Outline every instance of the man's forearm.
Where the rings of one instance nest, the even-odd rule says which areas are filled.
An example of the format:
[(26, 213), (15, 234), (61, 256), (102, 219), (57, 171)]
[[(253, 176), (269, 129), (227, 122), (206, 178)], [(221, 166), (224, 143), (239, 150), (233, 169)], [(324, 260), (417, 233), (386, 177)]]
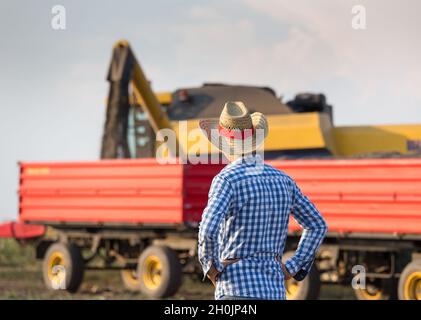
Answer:
[(205, 279), (212, 267), (214, 267), (218, 272), (222, 270), (219, 262), (218, 255), (218, 246), (216, 242), (211, 239), (204, 237), (200, 237), (201, 241), (200, 239), (198, 246), (198, 251), (199, 261), (201, 264), (204, 275), (203, 280)]
[(320, 228), (316, 228), (309, 230), (305, 230), (302, 235), (297, 249), (295, 255), (286, 261), (285, 266), (287, 270), (290, 274), (295, 275), (301, 271), (305, 273), (304, 276), (310, 269), (312, 265), (317, 251), (324, 238), (326, 232), (326, 228), (322, 227)]
[(229, 210), (232, 196), (232, 189), (228, 182), (224, 179), (217, 176), (213, 179), (209, 193), (208, 203), (202, 215), (202, 220), (199, 227), (198, 244), (198, 248), (199, 260), (202, 266), (205, 277), (213, 262), (215, 265), (216, 269), (223, 270), (219, 261), (219, 246), (217, 240), (218, 237), (219, 227), (225, 215)]

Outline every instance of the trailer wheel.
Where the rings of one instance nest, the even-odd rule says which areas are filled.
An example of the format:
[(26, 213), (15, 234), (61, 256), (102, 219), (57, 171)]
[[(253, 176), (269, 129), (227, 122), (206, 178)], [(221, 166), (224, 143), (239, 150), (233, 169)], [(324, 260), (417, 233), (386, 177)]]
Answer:
[(398, 294), (400, 300), (421, 300), (421, 260), (414, 260), (406, 266), (401, 274), (399, 281)]
[(83, 279), (84, 269), (84, 262), (79, 248), (73, 244), (55, 243), (50, 246), (46, 252), (43, 263), (43, 277), (47, 288), (54, 290), (65, 290), (73, 293), (77, 291)]
[(138, 278), (137, 271), (138, 270), (132, 269), (121, 270), (121, 278), (125, 288), (130, 291), (131, 291), (135, 292), (140, 290), (140, 282)]
[(392, 300), (396, 299), (397, 288), (396, 281), (392, 280), (388, 280), (378, 279), (371, 280), (367, 279), (366, 285), (366, 289), (354, 289), (355, 296), (359, 300)]
[[(319, 298), (321, 283), (320, 278), (320, 274), (315, 265), (314, 264), (312, 268), (304, 280), (298, 281), (292, 278), (292, 279), (285, 281), (285, 286), (286, 296), (287, 300), (316, 300)], [(295, 253), (292, 251), (287, 251), (283, 256), (284, 262)]]
[(138, 268), (138, 277), (140, 280), (140, 291), (147, 295), (154, 298), (163, 298), (168, 297), (176, 293), (181, 284), (182, 276), (182, 271), (181, 266), (175, 251), (165, 246), (150, 246), (144, 250), (139, 259)]

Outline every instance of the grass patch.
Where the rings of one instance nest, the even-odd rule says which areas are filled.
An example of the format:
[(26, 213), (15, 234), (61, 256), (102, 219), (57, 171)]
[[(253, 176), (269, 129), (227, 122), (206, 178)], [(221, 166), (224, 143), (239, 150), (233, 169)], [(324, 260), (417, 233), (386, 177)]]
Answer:
[(19, 244), (16, 240), (12, 239), (0, 239), (0, 266), (5, 267), (11, 267), (26, 268), (36, 263), (35, 255), (35, 251), (33, 247), (29, 245), (23, 245)]

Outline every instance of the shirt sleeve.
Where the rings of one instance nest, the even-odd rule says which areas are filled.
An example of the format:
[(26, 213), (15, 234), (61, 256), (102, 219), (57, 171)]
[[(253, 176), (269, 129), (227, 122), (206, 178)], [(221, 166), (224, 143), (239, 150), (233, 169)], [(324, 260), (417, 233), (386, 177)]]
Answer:
[(324, 238), (327, 231), (327, 224), (320, 213), (306, 195), (304, 195), (293, 180), (293, 203), (291, 213), (295, 221), (304, 229), (300, 239), (295, 255), (286, 261), (285, 266), (289, 273), (298, 276), (298, 280), (302, 280), (310, 270), (313, 264), (315, 257), (317, 251)]
[(218, 235), (219, 231), (219, 227), (230, 207), (232, 200), (232, 189), (229, 182), (223, 178), (216, 176), (212, 182), (208, 197), (208, 203), (202, 214), (202, 219), (199, 227), (198, 244), (198, 252), (199, 262), (201, 263), (205, 278), (213, 262), (218, 271), (222, 271), (223, 266), (219, 260)]

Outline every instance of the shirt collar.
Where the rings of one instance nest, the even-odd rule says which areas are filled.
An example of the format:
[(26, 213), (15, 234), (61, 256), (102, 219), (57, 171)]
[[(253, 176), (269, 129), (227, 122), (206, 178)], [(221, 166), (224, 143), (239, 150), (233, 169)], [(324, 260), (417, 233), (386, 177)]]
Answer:
[(259, 162), (263, 162), (263, 158), (258, 154), (248, 154), (244, 156), (242, 156), (231, 162), (228, 166), (232, 166), (240, 164), (254, 164)]

